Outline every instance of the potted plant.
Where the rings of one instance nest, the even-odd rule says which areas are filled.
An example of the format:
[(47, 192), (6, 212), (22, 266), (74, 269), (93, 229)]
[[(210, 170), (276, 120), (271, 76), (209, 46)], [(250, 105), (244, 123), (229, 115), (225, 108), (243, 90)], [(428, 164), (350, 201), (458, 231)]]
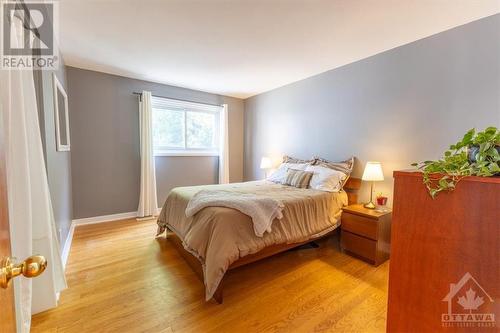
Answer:
[(442, 191), (450, 191), (454, 190), (458, 182), (463, 178), (467, 176), (478, 176), (489, 177), (494, 176), (500, 173), (500, 131), (495, 127), (488, 127), (484, 131), (476, 133), (475, 129), (469, 130), (460, 141), (450, 146), (444, 154), (443, 158), (435, 161), (425, 161), (411, 164), (423, 172), (423, 181), (433, 199)]
[(376, 197), (377, 205), (381, 206), (385, 206), (387, 203), (388, 197), (383, 195), (383, 193), (381, 192), (379, 192)]

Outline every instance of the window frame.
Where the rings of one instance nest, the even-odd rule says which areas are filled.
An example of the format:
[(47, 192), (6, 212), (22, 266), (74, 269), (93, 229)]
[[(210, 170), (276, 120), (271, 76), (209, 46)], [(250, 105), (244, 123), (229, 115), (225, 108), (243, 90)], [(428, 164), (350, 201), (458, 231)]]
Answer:
[[(183, 111), (183, 119), (184, 129), (183, 133), (184, 137), (184, 148), (163, 146), (156, 146), (153, 141), (153, 148), (154, 156), (220, 156), (220, 140), (221, 136), (220, 132), (221, 128), (222, 106), (207, 104), (184, 101), (160, 97), (152, 96), (152, 111), (154, 115), (155, 110), (176, 111)], [(188, 112), (197, 113), (206, 113), (215, 115), (215, 136), (216, 146), (211, 148), (193, 148), (187, 147), (188, 140), (187, 127), (187, 117)]]

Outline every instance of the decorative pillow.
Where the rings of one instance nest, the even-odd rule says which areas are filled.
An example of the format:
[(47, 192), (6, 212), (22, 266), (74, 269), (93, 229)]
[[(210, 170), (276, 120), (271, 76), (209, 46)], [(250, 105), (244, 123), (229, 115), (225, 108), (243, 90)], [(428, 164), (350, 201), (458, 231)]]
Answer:
[(283, 157), (283, 163), (288, 163), (303, 164), (305, 163), (310, 164), (314, 164), (315, 160), (314, 158), (310, 160), (307, 160), (299, 159), (286, 155), (284, 156)]
[(284, 180), (282, 183), (284, 185), (288, 185), (293, 186), (299, 188), (307, 188), (313, 175), (313, 172), (292, 169), (288, 169)]
[(288, 169), (305, 170), (307, 166), (311, 165), (308, 163), (287, 163), (285, 162), (280, 165), (278, 169), (271, 174), (267, 179), (268, 180), (277, 183), (281, 183), (283, 182), (286, 175)]
[(342, 186), (346, 183), (353, 169), (354, 163), (354, 157), (352, 157), (344, 161), (337, 162), (329, 161), (325, 159), (319, 157), (315, 157), (315, 161), (314, 165), (322, 166), (328, 168), (342, 172), (346, 174), (346, 178), (342, 181)]
[(311, 165), (306, 168), (305, 171), (314, 173), (310, 181), (309, 187), (313, 189), (325, 191), (330, 192), (339, 192), (342, 188), (344, 180), (348, 177), (346, 174), (340, 171), (325, 167), (317, 165)]

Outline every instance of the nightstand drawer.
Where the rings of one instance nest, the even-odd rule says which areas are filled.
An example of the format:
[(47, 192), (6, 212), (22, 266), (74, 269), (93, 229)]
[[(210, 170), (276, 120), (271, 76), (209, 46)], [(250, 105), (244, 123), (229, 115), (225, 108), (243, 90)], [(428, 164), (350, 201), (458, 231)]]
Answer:
[(378, 239), (377, 234), (378, 236), (377, 227), (378, 229), (377, 220), (372, 219), (350, 213), (344, 212), (341, 219), (342, 230), (348, 231), (374, 240)]
[(373, 263), (377, 262), (376, 261), (376, 252), (377, 242), (373, 240), (362, 237), (343, 230), (342, 229), (341, 236), (341, 247), (345, 250), (351, 253), (369, 260)]

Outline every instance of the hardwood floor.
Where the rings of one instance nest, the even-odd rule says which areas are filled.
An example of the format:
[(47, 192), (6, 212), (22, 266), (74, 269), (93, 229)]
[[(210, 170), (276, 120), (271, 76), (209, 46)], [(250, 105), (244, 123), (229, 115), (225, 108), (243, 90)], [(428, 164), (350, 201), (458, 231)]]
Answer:
[(166, 238), (155, 239), (156, 224), (153, 220), (137, 222), (135, 219), (78, 227), (75, 232), (67, 269), (68, 290), (62, 291), (59, 308), (33, 316), (31, 332), (385, 332), (388, 274), (388, 261), (376, 268), (340, 252), (336, 237), (320, 241), (320, 248), (293, 250), (238, 269), (230, 273), (224, 288), (224, 303), (220, 306), (213, 301), (205, 302), (203, 285)]

